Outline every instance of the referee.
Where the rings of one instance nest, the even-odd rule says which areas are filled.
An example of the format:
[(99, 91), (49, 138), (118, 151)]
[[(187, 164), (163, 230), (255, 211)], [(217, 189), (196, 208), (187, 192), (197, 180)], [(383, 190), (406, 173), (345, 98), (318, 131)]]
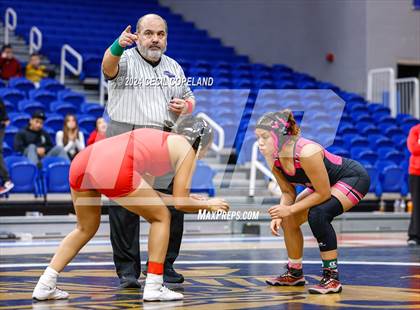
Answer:
[[(191, 113), (195, 105), (193, 93), (187, 84), (183, 70), (177, 62), (164, 54), (166, 50), (168, 29), (166, 21), (158, 15), (148, 14), (138, 19), (136, 33), (132, 33), (129, 25), (106, 51), (102, 63), (102, 70), (108, 82), (108, 99), (107, 110), (110, 120), (106, 136), (110, 137), (139, 128), (155, 128), (163, 130), (165, 120), (175, 122), (179, 115)], [(138, 216), (117, 205), (111, 205), (109, 209), (111, 237), (115, 267), (121, 283), (120, 288), (140, 287), (138, 279), (140, 275), (139, 220)], [(173, 269), (173, 264), (179, 253), (183, 230), (184, 214), (170, 207), (171, 216), (170, 239), (165, 263), (164, 276), (164, 281), (172, 283), (182, 283), (185, 279)], [(174, 175), (168, 175), (155, 179), (154, 188), (172, 195), (171, 181)], [(123, 49), (135, 43), (137, 48)]]

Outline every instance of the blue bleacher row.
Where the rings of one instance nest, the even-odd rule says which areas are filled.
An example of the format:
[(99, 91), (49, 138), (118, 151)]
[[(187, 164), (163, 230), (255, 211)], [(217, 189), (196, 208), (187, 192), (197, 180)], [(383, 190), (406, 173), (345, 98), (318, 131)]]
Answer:
[[(5, 158), (5, 162), (14, 186), (11, 193), (33, 193), (35, 197), (43, 196), (49, 193), (70, 193), (69, 180), (69, 176), (70, 162), (64, 159), (56, 157), (45, 157), (42, 161), (42, 168), (38, 168), (24, 156), (19, 156), (13, 155)], [(198, 161), (196, 170), (193, 176), (191, 188), (191, 192), (206, 192), (210, 196), (215, 196), (215, 190), (213, 180), (215, 173), (208, 165), (201, 161)]]
[(9, 81), (9, 86), (5, 88), (0, 88), (0, 96), (3, 100), (11, 122), (9, 126), (5, 129), (4, 150), (5, 156), (13, 154), (13, 145), (14, 135), (22, 128), (26, 127), (33, 111), (42, 110), (46, 115), (46, 119), (44, 123), (44, 130), (49, 133), (53, 141), (55, 141), (55, 135), (58, 130), (62, 130), (64, 121), (64, 117), (68, 114), (74, 114), (78, 119), (79, 126), (86, 139), (95, 127), (97, 118), (102, 117), (104, 113), (104, 109), (101, 105), (94, 103), (86, 103), (83, 95), (67, 89), (57, 81), (52, 79), (43, 79), (40, 84), (40, 88), (36, 89), (33, 83), (24, 78), (14, 78)]
[[(73, 1), (65, 3), (59, 2), (46, 2), (38, 0), (34, 1), (3, 1), (0, 6), (3, 12), (8, 6), (13, 7), (19, 16), (18, 26), (15, 32), (29, 42), (29, 31), (32, 26), (37, 26), (43, 34), (43, 44), (41, 53), (47, 55), (52, 63), (60, 64), (60, 54), (62, 45), (67, 43), (81, 53), (84, 60), (81, 78), (90, 77), (99, 77), (100, 62), (104, 51), (122, 31), (127, 25), (127, 21), (131, 22), (133, 33), (135, 29), (135, 24), (139, 16), (151, 12), (159, 14), (167, 20), (169, 28), (168, 43), (168, 55), (177, 59), (201, 59), (220, 60), (240, 62), (247, 62), (249, 57), (237, 55), (232, 47), (223, 46), (219, 39), (209, 37), (207, 31), (197, 29), (193, 23), (184, 21), (180, 15), (172, 13), (168, 8), (159, 5), (158, 1), (136, 2), (115, 9), (115, 4), (99, 1)], [(34, 10), (41, 13), (34, 15)]]

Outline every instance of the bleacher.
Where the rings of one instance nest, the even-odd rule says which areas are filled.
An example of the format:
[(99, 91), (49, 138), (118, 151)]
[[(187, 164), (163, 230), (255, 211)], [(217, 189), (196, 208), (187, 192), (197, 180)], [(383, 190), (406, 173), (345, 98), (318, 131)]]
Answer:
[(83, 1), (56, 1), (24, 0), (19, 2), (9, 1), (0, 2), (2, 12), (9, 6), (15, 9), (19, 17), (19, 21), (16, 33), (29, 41), (29, 29), (36, 24), (43, 34), (43, 45), (41, 53), (47, 55), (52, 63), (59, 63), (62, 44), (69, 44), (83, 56), (83, 72), (79, 78), (83, 79), (87, 77), (100, 77), (100, 65), (104, 51), (112, 42), (126, 27), (129, 22), (134, 30), (138, 17), (147, 13), (157, 13), (166, 19), (169, 25), (170, 33), (168, 37), (168, 55), (176, 59), (202, 59), (232, 61), (246, 61), (247, 57), (236, 55), (233, 48), (222, 46), (221, 40), (209, 37), (206, 31), (196, 29), (192, 23), (183, 21), (181, 16), (173, 13), (167, 8), (160, 6), (156, 0), (140, 1), (128, 1), (116, 10), (114, 1), (97, 1), (93, 0)]
[[(162, 15), (169, 23), (168, 55), (179, 61), (187, 77), (214, 77), (214, 86), (193, 88), (197, 101), (197, 112), (204, 112), (222, 126), (226, 133), (225, 147), (235, 146), (239, 164), (245, 167), (251, 157), (251, 149), (255, 139), (252, 135), (253, 121), (265, 112), (287, 107), (294, 111), (298, 122), (302, 120), (304, 110), (319, 110), (319, 113), (311, 113), (311, 128), (303, 128), (304, 135), (323, 143), (333, 153), (358, 160), (367, 168), (372, 179), (371, 191), (379, 197), (385, 192), (397, 192), (404, 196), (407, 194), (407, 179), (408, 153), (405, 143), (409, 129), (420, 121), (408, 115), (399, 115), (395, 118), (391, 117), (389, 108), (381, 104), (369, 103), (359, 95), (347, 92), (331, 83), (319, 80), (307, 74), (298, 72), (283, 64), (269, 66), (249, 62), (247, 57), (237, 55), (232, 48), (223, 46), (219, 39), (211, 38), (206, 31), (197, 29), (192, 23), (185, 22), (182, 17), (159, 5), (157, 1), (128, 2), (116, 10), (110, 1), (34, 1), (24, 0), (17, 3), (6, 1), (0, 3), (2, 11), (9, 5), (15, 9), (19, 17), (16, 33), (28, 40), (29, 28), (35, 24), (43, 32), (44, 42), (41, 52), (49, 57), (52, 63), (58, 64), (61, 47), (64, 43), (69, 44), (84, 56), (83, 73), (80, 78), (98, 77), (103, 52), (128, 24), (134, 25), (140, 15), (152, 12)], [(47, 114), (46, 129), (52, 136), (62, 127), (64, 115), (71, 112), (77, 115), (82, 132), (86, 135), (93, 129), (95, 119), (103, 113), (103, 108), (96, 104), (86, 103), (83, 95), (68, 89), (54, 80), (43, 80), (38, 90), (24, 79), (15, 79), (1, 89), (0, 94), (6, 104), (12, 124), (7, 128), (4, 148), (6, 157), (13, 155), (12, 140), (17, 130), (26, 124), (32, 110), (43, 109)], [(54, 191), (48, 185), (55, 175), (45, 171), (35, 171), (36, 175), (42, 175), (42, 179), (31, 188), (36, 194)], [(340, 116), (337, 134), (334, 141), (326, 141), (335, 128), (326, 122), (335, 111)], [(207, 181), (212, 177), (207, 167), (198, 166), (198, 174), (206, 175), (206, 191), (211, 184)], [(345, 101), (344, 114), (340, 115), (340, 100)], [(200, 178), (195, 178), (195, 185), (200, 188)], [(264, 96), (260, 96), (262, 89), (272, 89), (264, 92)], [(312, 89), (333, 91), (317, 92)], [(239, 132), (236, 130), (240, 119)], [(209, 194), (215, 193), (210, 187)], [(295, 90), (308, 90), (301, 93)]]

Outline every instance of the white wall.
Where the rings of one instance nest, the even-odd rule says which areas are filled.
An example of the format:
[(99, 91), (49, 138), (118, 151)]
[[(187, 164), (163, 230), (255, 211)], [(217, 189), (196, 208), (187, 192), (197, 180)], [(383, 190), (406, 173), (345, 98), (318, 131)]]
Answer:
[[(411, 12), (411, 0), (345, 0), (231, 0), (227, 1), (217, 0), (160, 0), (161, 4), (169, 7), (175, 12), (183, 15), (186, 20), (194, 22), (200, 28), (208, 30), (211, 35), (220, 38), (227, 45), (235, 47), (238, 53), (248, 55), (253, 62), (260, 62), (268, 64), (279, 63), (287, 64), (296, 70), (306, 72), (321, 80), (330, 81), (347, 90), (363, 93), (365, 89), (367, 69), (382, 66), (395, 66), (396, 61), (401, 58), (420, 58), (420, 11)], [(332, 51), (337, 58), (333, 64), (325, 62), (325, 54)]]
[(420, 62), (420, 10), (416, 11), (412, 10), (412, 0), (400, 0), (398, 1), (368, 1), (367, 6), (367, 69), (382, 67), (394, 67), (396, 70), (396, 65), (399, 60), (407, 60)]

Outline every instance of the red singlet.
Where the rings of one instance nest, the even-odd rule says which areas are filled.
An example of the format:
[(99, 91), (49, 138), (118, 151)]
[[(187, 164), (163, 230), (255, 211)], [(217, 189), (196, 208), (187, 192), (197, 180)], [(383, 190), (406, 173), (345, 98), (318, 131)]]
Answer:
[(154, 129), (142, 128), (133, 131), (99, 141), (89, 146), (78, 154), (71, 163), (69, 179), (71, 189), (78, 191), (95, 190), (109, 197), (117, 197), (126, 196), (140, 185), (141, 179), (141, 175), (147, 173), (154, 176), (162, 176), (173, 170), (170, 160), (169, 152), (167, 144), (167, 137), (173, 134)]

